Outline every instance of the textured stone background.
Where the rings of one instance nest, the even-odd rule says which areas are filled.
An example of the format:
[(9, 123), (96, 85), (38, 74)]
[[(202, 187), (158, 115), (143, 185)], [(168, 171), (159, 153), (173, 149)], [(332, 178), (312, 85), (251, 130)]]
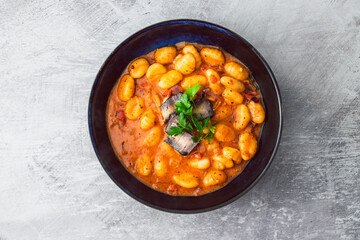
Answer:
[[(359, 101), (360, 83), (360, 0), (298, 1), (279, 0), (275, 1), (212, 1), (96, 0), (85, 1), (75, 0), (44, 1), (36, 0), (0, 0), (0, 219), (0, 239), (171, 239), (226, 239), (360, 239), (360, 106)], [(153, 23), (174, 18), (192, 18), (206, 20), (228, 27), (243, 36), (260, 51), (274, 71), (282, 93), (284, 116), (283, 137), (276, 159), (264, 178), (246, 196), (223, 208), (207, 213), (192, 215), (175, 215), (151, 209), (130, 198), (117, 187), (104, 172), (93, 151), (88, 133), (87, 110), (89, 93), (98, 70), (110, 52), (129, 35)]]

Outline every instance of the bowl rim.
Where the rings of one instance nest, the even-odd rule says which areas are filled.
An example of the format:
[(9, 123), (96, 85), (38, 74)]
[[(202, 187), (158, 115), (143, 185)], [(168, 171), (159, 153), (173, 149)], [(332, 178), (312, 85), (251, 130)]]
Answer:
[[(174, 19), (156, 23), (148, 26), (136, 32), (122, 42), (109, 54), (104, 62), (101, 66), (96, 76), (90, 92), (88, 108), (88, 128), (93, 148), (100, 163), (107, 174), (115, 184), (127, 194), (139, 202), (149, 207), (166, 212), (182, 214), (202, 213), (218, 209), (235, 201), (250, 191), (259, 181), (265, 174), (273, 161), (278, 149), (281, 139), (283, 124), (282, 101), (279, 89), (275, 76), (270, 67), (261, 54), (245, 39), (236, 33), (224, 27), (210, 22), (194, 19)], [(240, 40), (255, 54), (265, 67), (271, 79), (276, 95), (277, 102), (279, 109), (279, 127), (274, 148), (267, 164), (255, 180), (242, 192), (230, 199), (214, 206), (193, 210), (181, 210), (165, 208), (148, 202), (134, 195), (120, 184), (119, 184), (109, 171), (103, 161), (101, 157), (95, 142), (93, 130), (91, 125), (92, 121), (91, 114), (93, 113), (91, 108), (95, 90), (96, 90), (97, 84), (104, 70), (104, 68), (111, 59), (114, 54), (125, 44), (144, 32), (151, 30), (151, 29), (165, 25), (171, 25), (173, 24), (190, 24), (201, 25), (218, 30), (225, 33), (230, 36)]]

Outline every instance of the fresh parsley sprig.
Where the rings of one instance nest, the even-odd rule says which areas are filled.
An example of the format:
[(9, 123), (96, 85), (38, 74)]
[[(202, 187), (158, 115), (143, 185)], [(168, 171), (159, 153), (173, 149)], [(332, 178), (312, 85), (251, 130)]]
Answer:
[[(192, 87), (188, 87), (186, 91), (183, 93), (179, 102), (175, 104), (176, 110), (177, 115), (178, 113), (178, 118), (180, 125), (171, 127), (168, 134), (176, 136), (186, 131), (190, 132), (193, 136), (192, 140), (195, 142), (199, 142), (203, 138), (209, 141), (209, 143), (214, 136), (215, 130), (215, 123), (211, 124), (210, 117), (203, 119), (201, 116), (200, 122), (194, 113), (194, 109), (197, 113), (196, 106), (194, 100), (196, 94), (200, 89), (203, 86), (196, 84)], [(207, 126), (208, 129), (208, 133), (204, 134), (204, 130)]]

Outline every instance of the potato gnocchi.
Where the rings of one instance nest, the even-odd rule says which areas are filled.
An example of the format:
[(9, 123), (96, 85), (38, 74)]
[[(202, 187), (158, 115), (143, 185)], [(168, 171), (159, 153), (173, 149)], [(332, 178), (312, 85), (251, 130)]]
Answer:
[(188, 53), (180, 57), (175, 62), (175, 70), (176, 70), (184, 75), (186, 75), (190, 74), (194, 71), (196, 66), (196, 62), (195, 58), (192, 53)]
[(170, 70), (170, 71), (161, 76), (160, 80), (158, 84), (159, 87), (163, 89), (167, 89), (172, 87), (182, 80), (183, 77), (181, 73), (175, 70)]
[(155, 61), (158, 63), (163, 64), (167, 64), (172, 63), (175, 57), (176, 57), (177, 51), (175, 47), (169, 46), (171, 47), (164, 47), (156, 50), (154, 56), (155, 54)]
[[(208, 193), (220, 188), (242, 172), (248, 162), (255, 157), (258, 150), (258, 140), (261, 133), (262, 126), (266, 120), (266, 113), (259, 90), (253, 79), (250, 71), (242, 62), (215, 46), (206, 46), (195, 43), (182, 42), (172, 46), (166, 46), (155, 50), (143, 56), (139, 56), (131, 62), (119, 78), (110, 95), (107, 106), (107, 126), (109, 135), (113, 148), (123, 165), (136, 177), (142, 182), (159, 191), (173, 195), (200, 195)], [(203, 139), (195, 143), (190, 132), (181, 133), (177, 136), (171, 136), (167, 134), (171, 126), (179, 126), (175, 103), (180, 101), (183, 93), (197, 84), (202, 85), (193, 102), (198, 115), (194, 115), (202, 122), (206, 115), (215, 126), (207, 125), (201, 130), (204, 135), (214, 134), (209, 140)]]
[(149, 81), (153, 82), (160, 79), (161, 76), (167, 72), (167, 69), (161, 64), (159, 63), (155, 63), (148, 67), (146, 74), (146, 77)]
[(200, 53), (202, 58), (205, 62), (211, 66), (220, 66), (224, 64), (225, 59), (223, 54), (220, 50), (216, 48), (204, 47), (201, 51)]
[(131, 63), (129, 67), (129, 73), (131, 77), (136, 78), (140, 78), (143, 76), (144, 76), (148, 69), (149, 65), (148, 61), (144, 58), (139, 58)]

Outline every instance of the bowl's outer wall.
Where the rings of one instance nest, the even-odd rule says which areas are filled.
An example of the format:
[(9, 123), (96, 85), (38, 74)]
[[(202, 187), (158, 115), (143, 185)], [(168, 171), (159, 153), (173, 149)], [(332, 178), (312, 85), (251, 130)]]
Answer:
[[(100, 161), (106, 171), (116, 184), (131, 196), (140, 201), (150, 206), (163, 210), (175, 212), (196, 212), (208, 210), (224, 205), (247, 191), (263, 173), (274, 156), (279, 140), (281, 129), (281, 107), (279, 94), (275, 80), (268, 66), (254, 48), (242, 38), (222, 28), (204, 22), (182, 21), (170, 21), (151, 26), (135, 34), (120, 45), (108, 58), (101, 69), (94, 84), (89, 105), (89, 126), (94, 147)], [(172, 196), (152, 189), (138, 180), (126, 170), (117, 157), (111, 145), (106, 126), (106, 109), (108, 97), (117, 80), (130, 61), (155, 49), (183, 41), (196, 42), (201, 44), (219, 46), (237, 58), (248, 66), (260, 88), (262, 93), (266, 112), (266, 117), (256, 156), (251, 160), (242, 173), (224, 187), (214, 192), (200, 196)]]

